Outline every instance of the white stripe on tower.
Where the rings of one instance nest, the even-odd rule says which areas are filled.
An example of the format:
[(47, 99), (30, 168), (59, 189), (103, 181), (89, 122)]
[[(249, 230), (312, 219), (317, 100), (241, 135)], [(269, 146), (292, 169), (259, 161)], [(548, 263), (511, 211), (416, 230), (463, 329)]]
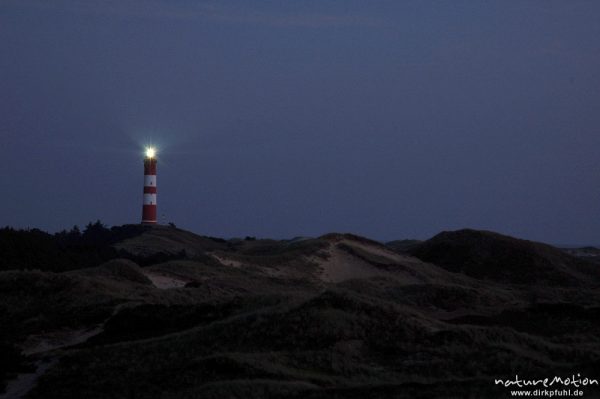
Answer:
[(145, 193), (144, 196), (143, 205), (157, 205), (156, 196), (156, 194), (151, 194)]
[(145, 175), (144, 178), (144, 186), (147, 187), (156, 187), (156, 175)]

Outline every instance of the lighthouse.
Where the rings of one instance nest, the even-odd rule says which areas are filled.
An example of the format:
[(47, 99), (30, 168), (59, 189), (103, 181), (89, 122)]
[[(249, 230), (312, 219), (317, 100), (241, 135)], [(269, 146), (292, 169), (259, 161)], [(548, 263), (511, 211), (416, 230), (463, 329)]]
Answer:
[(141, 223), (144, 224), (153, 225), (157, 223), (157, 190), (156, 179), (157, 165), (156, 152), (155, 148), (149, 147), (146, 150), (144, 161), (144, 178), (143, 201), (142, 219)]

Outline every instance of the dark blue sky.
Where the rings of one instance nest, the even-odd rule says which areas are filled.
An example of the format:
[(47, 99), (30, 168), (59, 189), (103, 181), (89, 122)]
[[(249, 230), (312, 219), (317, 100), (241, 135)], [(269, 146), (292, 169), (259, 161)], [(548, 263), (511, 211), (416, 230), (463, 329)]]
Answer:
[(489, 229), (521, 237), (556, 243), (600, 243), (600, 1), (271, 1), (257, 2), (17, 0), (0, 0), (0, 187), (0, 224), (54, 230), (99, 219), (110, 225), (139, 222), (142, 213), (142, 147), (150, 142), (159, 146), (159, 214), (181, 227), (213, 236), (293, 237), (337, 231), (352, 232), (378, 239), (427, 238), (440, 231), (467, 227)]

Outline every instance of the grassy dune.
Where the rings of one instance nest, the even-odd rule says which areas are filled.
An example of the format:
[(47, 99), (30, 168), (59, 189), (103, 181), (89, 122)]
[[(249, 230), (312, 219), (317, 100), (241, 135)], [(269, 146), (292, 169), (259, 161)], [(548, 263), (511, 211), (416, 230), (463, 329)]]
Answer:
[[(263, 398), (267, 397), (322, 398), (506, 397), (505, 389), (493, 385), (493, 378), (510, 378), (517, 374), (534, 378), (580, 373), (592, 377), (600, 367), (600, 340), (597, 335), (600, 304), (597, 273), (592, 264), (546, 246), (483, 232), (466, 231), (446, 234), (423, 243), (411, 242), (409, 252), (351, 235), (328, 235), (320, 238), (283, 241), (249, 239), (224, 241), (166, 227), (145, 230), (111, 244), (125, 259), (116, 258), (95, 266), (64, 272), (11, 270), (0, 273), (0, 314), (2, 359), (0, 373), (6, 382), (43, 360), (56, 360), (28, 391), (27, 398)], [(151, 282), (158, 276), (183, 283), (162, 290)], [(51, 341), (56, 344), (33, 353), (30, 346)], [(76, 341), (76, 335), (94, 328), (92, 336)], [(586, 396), (593, 397), (594, 391), (587, 388)]]

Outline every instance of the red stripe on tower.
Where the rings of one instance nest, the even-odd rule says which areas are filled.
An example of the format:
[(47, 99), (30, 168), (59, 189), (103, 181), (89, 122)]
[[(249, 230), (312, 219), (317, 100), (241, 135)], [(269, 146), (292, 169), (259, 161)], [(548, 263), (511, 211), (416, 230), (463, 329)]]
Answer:
[(157, 160), (155, 157), (155, 150), (149, 147), (146, 151), (146, 155), (144, 159), (144, 186), (143, 197), (142, 224), (157, 224), (157, 189), (156, 182)]

